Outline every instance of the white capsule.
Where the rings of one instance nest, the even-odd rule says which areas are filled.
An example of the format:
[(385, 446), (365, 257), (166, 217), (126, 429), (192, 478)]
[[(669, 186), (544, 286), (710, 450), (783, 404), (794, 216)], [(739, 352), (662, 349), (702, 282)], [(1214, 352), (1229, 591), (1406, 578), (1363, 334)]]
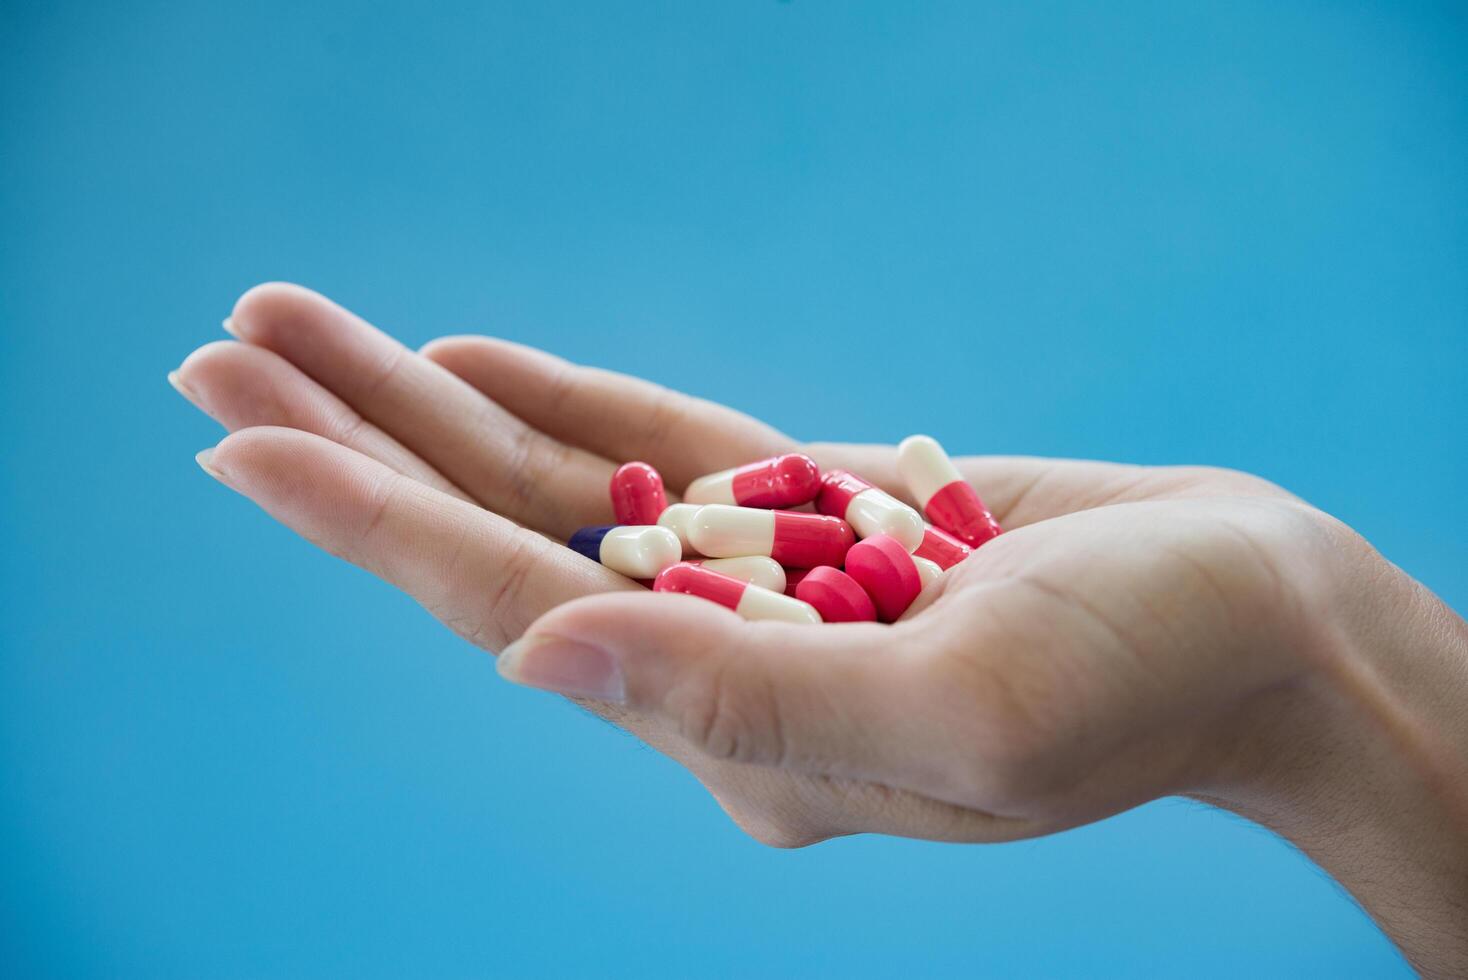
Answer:
[(714, 557), (769, 556), (773, 550), (776, 516), (776, 511), (721, 505), (708, 505), (698, 509), (686, 523), (686, 535), (694, 550), (701, 554)]
[(669, 505), (658, 518), (657, 524), (673, 531), (681, 543), (684, 555), (690, 555), (696, 552), (687, 535), (687, 525), (689, 520), (699, 509), (701, 505), (685, 503)]
[(750, 583), (745, 589), (735, 610), (741, 616), (749, 620), (775, 620), (793, 623), (821, 623), (822, 619), (816, 609), (806, 602)]
[(777, 593), (784, 593), (786, 587), (787, 577), (783, 568), (771, 558), (760, 556), (744, 556), (740, 557), (703, 559), (700, 563), (703, 567), (720, 572), (731, 577)]

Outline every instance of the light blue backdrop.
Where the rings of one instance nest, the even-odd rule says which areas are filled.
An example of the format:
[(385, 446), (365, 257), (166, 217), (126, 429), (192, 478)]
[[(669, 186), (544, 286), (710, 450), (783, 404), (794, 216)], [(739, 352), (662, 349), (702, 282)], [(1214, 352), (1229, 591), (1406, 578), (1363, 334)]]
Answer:
[(858, 838), (782, 853), (745, 840), (680, 768), (556, 699), (499, 683), (489, 657), (450, 637), (403, 595), (313, 549), (199, 472), (191, 456), (219, 436), (163, 379), (253, 282), (280, 277), (316, 286), (415, 344), (443, 332), (490, 331), (730, 401), (802, 436), (891, 440), (927, 428), (959, 449), (1229, 465), (1261, 472), (1341, 516), (1460, 609), (1468, 605), (1468, 444), (1468, 28), (1461, 5), (1408, 3), (1085, 4), (853, 3), (52, 3), (0, 7), (0, 380), (4, 617), (0, 683), (0, 973), (11, 976), (731, 975), (1401, 975), (1406, 969), (1367, 919), (1317, 870), (1263, 830), (1193, 804), (1173, 800), (1052, 839), (986, 848)]

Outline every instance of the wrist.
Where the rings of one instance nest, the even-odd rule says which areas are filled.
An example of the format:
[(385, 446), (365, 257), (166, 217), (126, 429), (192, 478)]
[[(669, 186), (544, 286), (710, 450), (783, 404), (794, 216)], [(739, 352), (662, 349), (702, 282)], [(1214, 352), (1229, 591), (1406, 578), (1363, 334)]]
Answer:
[(1196, 795), (1262, 823), (1296, 844), (1349, 890), (1423, 972), (1432, 975), (1463, 970), (1468, 957), (1468, 709), (1468, 624), (1342, 524), (1320, 517), (1321, 538), (1308, 561), (1317, 571), (1307, 596), (1309, 629), (1286, 646), (1287, 680), (1250, 698), (1230, 727), (1225, 763)]

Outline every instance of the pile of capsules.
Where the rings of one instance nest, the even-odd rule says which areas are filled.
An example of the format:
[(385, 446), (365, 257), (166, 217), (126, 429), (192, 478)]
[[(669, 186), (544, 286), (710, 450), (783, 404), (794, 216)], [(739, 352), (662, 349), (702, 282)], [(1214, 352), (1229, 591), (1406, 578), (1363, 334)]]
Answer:
[(806, 622), (895, 621), (943, 573), (1002, 530), (936, 440), (919, 434), (900, 443), (897, 470), (923, 514), (844, 469), (822, 473), (809, 455), (787, 454), (701, 477), (687, 487), (683, 503), (668, 505), (661, 475), (645, 462), (630, 462), (618, 468), (611, 481), (611, 499), (618, 524), (580, 529), (567, 542), (573, 550), (633, 579), (653, 580), (653, 590), (696, 595), (732, 609), (745, 618)]

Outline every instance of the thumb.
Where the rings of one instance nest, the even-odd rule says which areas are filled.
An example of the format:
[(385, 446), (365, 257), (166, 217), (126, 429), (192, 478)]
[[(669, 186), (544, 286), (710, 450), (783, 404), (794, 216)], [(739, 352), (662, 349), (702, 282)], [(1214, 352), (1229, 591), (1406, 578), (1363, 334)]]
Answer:
[(927, 668), (937, 651), (926, 616), (890, 626), (871, 623), (813, 625), (747, 621), (713, 603), (680, 594), (601, 594), (569, 602), (545, 614), (499, 657), (499, 672), (510, 681), (573, 696), (619, 703), (713, 758), (906, 785), (942, 756), (942, 732), (924, 709)]

